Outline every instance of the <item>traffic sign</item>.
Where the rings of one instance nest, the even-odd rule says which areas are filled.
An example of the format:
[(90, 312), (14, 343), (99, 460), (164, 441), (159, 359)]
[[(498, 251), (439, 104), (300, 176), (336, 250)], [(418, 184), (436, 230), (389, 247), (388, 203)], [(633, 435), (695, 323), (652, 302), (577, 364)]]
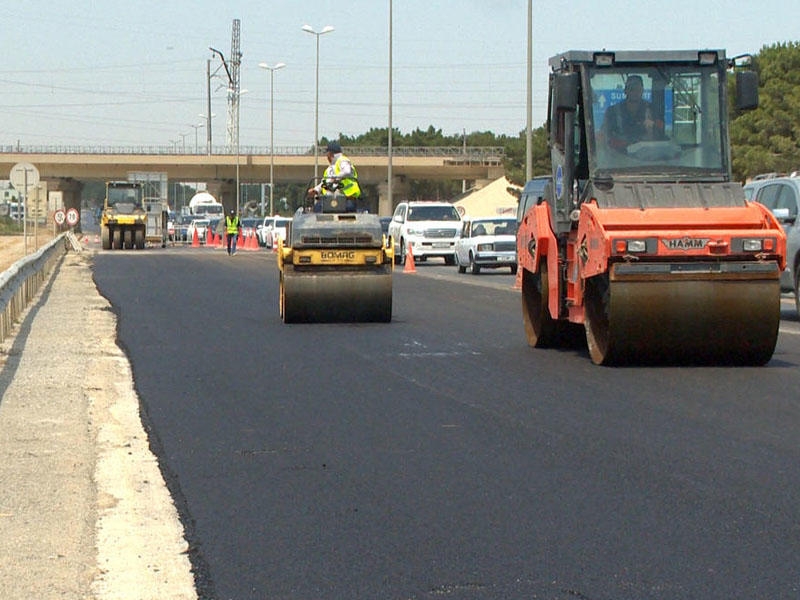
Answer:
[(54, 214), (54, 219), (55, 223), (59, 226), (63, 225), (66, 219), (66, 214), (64, 210), (63, 209), (59, 209)]
[(76, 226), (79, 221), (79, 213), (76, 208), (71, 208), (67, 211), (66, 216), (67, 224), (70, 226)]
[[(26, 162), (19, 162), (11, 168), (9, 179), (16, 190), (21, 191), (27, 196), (28, 189), (32, 188), (38, 186), (40, 179), (40, 175), (38, 170), (33, 164)], [(27, 184), (27, 189), (25, 189)]]

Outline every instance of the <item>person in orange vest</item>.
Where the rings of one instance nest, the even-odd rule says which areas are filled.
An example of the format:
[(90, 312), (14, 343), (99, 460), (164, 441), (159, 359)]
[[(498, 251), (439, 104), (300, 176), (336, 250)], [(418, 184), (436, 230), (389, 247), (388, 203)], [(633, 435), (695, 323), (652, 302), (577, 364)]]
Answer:
[(240, 225), (240, 220), (234, 209), (231, 209), (226, 217), (226, 235), (227, 251), (228, 255), (236, 255), (236, 248)]

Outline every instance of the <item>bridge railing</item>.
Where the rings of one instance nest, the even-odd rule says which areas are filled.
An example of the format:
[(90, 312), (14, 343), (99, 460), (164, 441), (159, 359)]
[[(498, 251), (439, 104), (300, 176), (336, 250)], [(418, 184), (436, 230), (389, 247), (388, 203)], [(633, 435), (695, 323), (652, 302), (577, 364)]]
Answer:
[[(11, 154), (47, 154), (152, 155), (175, 155), (188, 156), (209, 154), (203, 145), (195, 151), (173, 145), (98, 146), (70, 145), (0, 145), (0, 153)], [(405, 157), (448, 157), (454, 160), (463, 160), (467, 162), (501, 161), (504, 156), (504, 148), (500, 146), (397, 146), (392, 148), (392, 156)], [(344, 146), (345, 153), (354, 156), (388, 156), (387, 146)], [(273, 156), (310, 156), (314, 154), (313, 146), (282, 146), (274, 148)], [(240, 146), (238, 155), (270, 155), (269, 146)], [(236, 149), (225, 146), (213, 146), (211, 155), (237, 155)], [(320, 156), (324, 156), (326, 148), (322, 146), (317, 149)]]

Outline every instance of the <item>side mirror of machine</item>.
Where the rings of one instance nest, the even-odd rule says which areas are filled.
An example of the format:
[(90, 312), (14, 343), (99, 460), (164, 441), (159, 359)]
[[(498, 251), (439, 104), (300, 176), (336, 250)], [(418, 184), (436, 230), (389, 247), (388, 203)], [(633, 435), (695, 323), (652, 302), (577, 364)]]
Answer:
[(735, 103), (737, 110), (749, 110), (757, 108), (759, 104), (758, 87), (758, 74), (754, 71), (738, 71), (736, 74), (736, 82)]
[(579, 73), (567, 73), (556, 76), (554, 84), (554, 102), (556, 109), (570, 111), (576, 111), (579, 97), (578, 87), (579, 88)]

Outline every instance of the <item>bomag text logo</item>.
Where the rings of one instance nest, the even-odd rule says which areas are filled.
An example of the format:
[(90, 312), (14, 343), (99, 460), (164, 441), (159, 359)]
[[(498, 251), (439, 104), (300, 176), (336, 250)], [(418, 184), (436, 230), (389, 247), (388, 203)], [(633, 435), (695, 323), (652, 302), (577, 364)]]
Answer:
[(349, 250), (332, 250), (328, 251), (321, 251), (321, 259), (324, 261), (355, 260), (356, 255), (355, 251)]
[(698, 238), (682, 237), (684, 238), (670, 239), (662, 239), (662, 242), (667, 249), (677, 251), (696, 250), (705, 248), (709, 241), (709, 238)]

